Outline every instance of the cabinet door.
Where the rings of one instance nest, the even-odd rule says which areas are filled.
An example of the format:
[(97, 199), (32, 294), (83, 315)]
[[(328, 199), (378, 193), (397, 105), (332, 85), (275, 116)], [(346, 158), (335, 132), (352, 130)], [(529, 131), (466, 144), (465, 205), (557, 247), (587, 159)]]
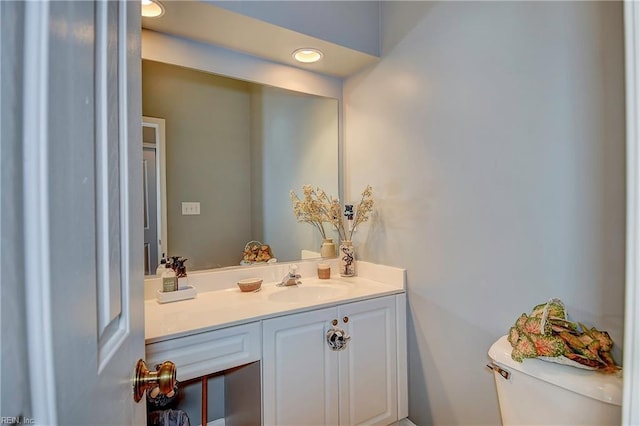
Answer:
[(391, 296), (349, 304), (338, 307), (339, 325), (346, 330), (351, 337), (346, 349), (339, 352), (340, 408), (340, 425), (386, 425), (397, 421), (398, 406), (397, 399), (397, 354), (395, 297)]
[(263, 408), (265, 426), (336, 425), (338, 424), (338, 354), (329, 349), (326, 340), (326, 331), (331, 328), (331, 320), (337, 318), (335, 308), (330, 308), (266, 320), (263, 323)]

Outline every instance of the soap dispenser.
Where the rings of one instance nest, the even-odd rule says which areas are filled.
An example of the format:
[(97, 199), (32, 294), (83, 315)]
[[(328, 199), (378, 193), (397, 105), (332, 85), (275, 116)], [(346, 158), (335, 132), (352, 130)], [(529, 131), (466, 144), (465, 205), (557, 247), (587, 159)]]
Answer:
[(177, 276), (175, 272), (167, 262), (166, 266), (162, 274), (162, 284), (163, 292), (170, 292), (178, 290), (178, 281)]
[(162, 275), (164, 272), (167, 266), (166, 264), (167, 262), (165, 258), (165, 253), (162, 253), (162, 257), (158, 266), (156, 270), (156, 276), (158, 277), (162, 277)]

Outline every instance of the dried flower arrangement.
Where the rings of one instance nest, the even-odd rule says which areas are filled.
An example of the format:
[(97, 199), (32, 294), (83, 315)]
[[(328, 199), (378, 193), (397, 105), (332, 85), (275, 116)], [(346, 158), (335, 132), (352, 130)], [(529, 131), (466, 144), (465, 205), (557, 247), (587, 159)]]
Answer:
[(347, 227), (345, 230), (343, 218), (338, 215), (338, 219), (333, 224), (335, 228), (338, 232), (341, 240), (351, 241), (354, 232), (361, 223), (368, 221), (370, 213), (372, 212), (374, 203), (372, 193), (372, 187), (369, 184), (361, 194), (361, 198), (359, 203), (357, 206), (349, 205), (345, 205), (345, 210), (344, 215), (347, 219)]
[(327, 239), (323, 223), (327, 221), (327, 200), (329, 199), (325, 192), (319, 188), (315, 189), (310, 185), (303, 185), (303, 199), (299, 198), (292, 189), (290, 192), (290, 198), (292, 202), (294, 215), (296, 216), (297, 221), (311, 224), (319, 231), (323, 239)]
[(252, 241), (247, 243), (243, 252), (243, 261), (246, 263), (254, 263), (267, 262), (274, 258), (273, 257), (270, 246), (261, 243), (257, 241)]
[[(369, 184), (362, 193), (360, 202), (357, 206), (349, 205), (345, 205), (345, 212), (343, 213), (339, 200), (333, 196), (327, 195), (325, 191), (319, 188), (313, 189), (312, 185), (303, 185), (303, 191), (304, 197), (300, 200), (293, 190), (290, 193), (294, 214), (299, 222), (303, 222), (310, 223), (318, 229), (323, 239), (327, 238), (323, 223), (327, 223), (331, 224), (338, 234), (341, 241), (350, 241), (357, 226), (362, 223), (368, 220), (374, 204), (372, 194), (372, 189)], [(343, 216), (347, 218), (347, 226), (345, 227)]]

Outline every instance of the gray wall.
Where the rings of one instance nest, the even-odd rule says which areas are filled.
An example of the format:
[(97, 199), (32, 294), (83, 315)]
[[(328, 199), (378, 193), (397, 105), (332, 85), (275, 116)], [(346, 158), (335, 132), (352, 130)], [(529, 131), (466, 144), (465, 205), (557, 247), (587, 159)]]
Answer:
[[(166, 119), (168, 245), (170, 255), (180, 255), (189, 259), (187, 265), (190, 270), (239, 264), (245, 243), (251, 239), (250, 136), (250, 84), (240, 81), (162, 63), (143, 61), (143, 115)], [(196, 216), (181, 216), (182, 201), (200, 201), (202, 214)]]
[(344, 93), (346, 121), (345, 156), (347, 193), (355, 194), (370, 182), (377, 202), (377, 215), (355, 238), (361, 258), (408, 269), (410, 418), (418, 425), (499, 425), (500, 419), (492, 375), (484, 367), (489, 346), (511, 326), (519, 314), (552, 297), (564, 299), (573, 318), (609, 331), (620, 348), (622, 344), (624, 295), (625, 187), (623, 35), (622, 3), (611, 2), (388, 2), (382, 6), (382, 61), (345, 82)]
[[(261, 241), (271, 245), (277, 258), (281, 260), (300, 259), (302, 249), (319, 252), (322, 239), (319, 232), (311, 225), (297, 222), (292, 210), (289, 191), (293, 190), (302, 198), (302, 186), (307, 184), (324, 189), (329, 194), (338, 197), (338, 102), (334, 99), (314, 96), (266, 86), (256, 86), (252, 93), (252, 119), (253, 191), (253, 222), (254, 236)], [(338, 241), (337, 236), (328, 225), (324, 227), (328, 237)]]

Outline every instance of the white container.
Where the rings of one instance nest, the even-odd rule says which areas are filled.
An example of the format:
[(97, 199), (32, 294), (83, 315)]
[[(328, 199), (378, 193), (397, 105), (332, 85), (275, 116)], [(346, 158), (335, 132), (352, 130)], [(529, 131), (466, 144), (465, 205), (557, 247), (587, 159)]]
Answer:
[(185, 288), (174, 291), (165, 292), (158, 290), (157, 293), (157, 302), (161, 304), (165, 303), (176, 302), (178, 301), (192, 299), (197, 297), (197, 291), (193, 286), (188, 286)]
[(186, 289), (190, 287), (189, 282), (189, 280), (187, 276), (183, 277), (181, 277), (177, 278), (178, 286), (178, 290), (182, 290)]
[(505, 335), (491, 346), (489, 355), (497, 366), (510, 374), (507, 380), (494, 368), (494, 374), (503, 426), (518, 425), (596, 425), (600, 426), (621, 424), (622, 374), (604, 374), (597, 372), (535, 359), (526, 359), (521, 363), (514, 361), (511, 357), (512, 348)]

